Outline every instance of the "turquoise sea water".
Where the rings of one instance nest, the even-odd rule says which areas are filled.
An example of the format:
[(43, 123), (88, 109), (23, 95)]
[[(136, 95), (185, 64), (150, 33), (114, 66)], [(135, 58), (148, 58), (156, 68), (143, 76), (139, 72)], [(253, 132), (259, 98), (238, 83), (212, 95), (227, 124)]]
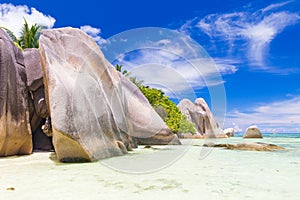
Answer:
[(286, 148), (288, 150), (286, 151), (277, 151), (274, 153), (281, 153), (284, 155), (300, 156), (300, 133), (280, 133), (276, 134), (268, 133), (264, 133), (263, 135), (263, 139), (250, 139), (244, 140), (240, 138), (242, 138), (242, 134), (236, 134), (235, 137), (231, 138), (228, 139), (228, 141), (232, 140), (233, 142), (238, 141), (238, 142), (251, 141), (263, 142), (270, 143), (282, 146)]
[[(263, 133), (263, 137), (266, 138), (300, 138), (300, 133), (275, 133), (277, 134), (271, 133)], [(237, 133), (236, 132), (235, 137), (242, 137), (243, 135), (243, 133)]]
[(183, 146), (154, 146), (148, 150), (141, 146), (127, 155), (103, 160), (98, 162), (77, 164), (63, 164), (56, 162), (54, 154), (48, 153), (35, 153), (31, 156), (0, 158), (0, 199), (121, 199), (241, 199), (299, 199), (300, 195), (300, 134), (264, 134), (264, 139), (242, 139), (240, 135), (226, 139), (210, 140), (216, 143), (235, 143), (249, 141), (258, 141), (284, 146), (286, 150), (271, 152), (244, 151), (228, 150), (218, 148), (210, 149), (201, 145), (208, 140), (182, 140)]

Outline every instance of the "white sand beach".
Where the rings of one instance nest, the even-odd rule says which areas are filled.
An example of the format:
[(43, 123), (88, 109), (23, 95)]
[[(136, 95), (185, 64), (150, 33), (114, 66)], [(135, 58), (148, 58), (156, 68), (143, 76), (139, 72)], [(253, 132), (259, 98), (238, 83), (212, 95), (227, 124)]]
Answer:
[[(35, 153), (29, 156), (0, 158), (0, 193), (1, 199), (73, 199), (171, 199), (265, 199), (269, 198), (276, 199), (298, 199), (300, 194), (299, 188), (300, 182), (300, 153), (299, 148), (300, 142), (299, 138), (267, 138), (258, 141), (270, 142), (285, 146), (288, 150), (275, 152), (236, 151), (220, 149), (213, 149), (205, 158), (200, 158), (200, 153), (205, 148), (200, 146), (204, 140), (195, 140), (191, 143), (185, 141), (186, 150), (175, 162), (160, 170), (150, 173), (142, 172), (138, 174), (122, 172), (112, 169), (106, 165), (119, 166), (119, 169), (127, 169), (122, 166), (128, 160), (140, 162), (139, 158), (152, 154), (158, 151), (166, 151), (176, 153), (176, 149), (181, 147), (177, 146), (161, 150), (155, 149), (145, 149), (141, 147), (127, 155), (108, 159), (93, 163), (65, 164), (56, 162), (53, 153)], [(221, 142), (235, 143), (243, 140), (240, 138), (221, 139)]]

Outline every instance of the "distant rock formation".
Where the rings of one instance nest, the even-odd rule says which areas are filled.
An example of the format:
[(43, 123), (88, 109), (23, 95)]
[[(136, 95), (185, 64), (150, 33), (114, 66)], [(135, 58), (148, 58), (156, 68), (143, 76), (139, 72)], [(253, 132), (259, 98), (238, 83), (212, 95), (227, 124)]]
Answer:
[(202, 146), (207, 147), (224, 148), (232, 150), (240, 150), (257, 151), (270, 151), (279, 150), (283, 150), (286, 148), (277, 145), (265, 143), (259, 142), (243, 142), (234, 145), (232, 144), (222, 144), (206, 143)]
[(0, 156), (20, 155), (32, 153), (32, 136), (29, 122), (28, 93), (26, 86), (27, 77), (26, 76), (24, 60), (22, 52), (19, 48), (17, 48), (6, 33), (0, 28), (0, 101)]
[(244, 133), (243, 138), (263, 138), (261, 131), (255, 126), (251, 126), (247, 128), (245, 134)]
[(195, 103), (192, 103), (190, 100), (186, 99), (181, 100), (178, 105), (177, 105), (179, 109), (187, 118), (190, 122), (194, 124), (197, 132), (202, 135), (205, 135), (210, 138), (216, 137), (224, 135), (222, 130), (219, 125), (214, 118), (213, 115), (204, 99), (203, 98), (199, 98), (195, 100)]
[(227, 128), (223, 130), (223, 133), (227, 135), (229, 137), (233, 137), (234, 135), (234, 129), (232, 128)]
[(59, 160), (64, 161), (92, 161), (113, 156), (121, 155), (127, 152), (134, 144), (135, 138), (139, 143), (148, 144), (181, 144), (177, 137), (173, 134), (155, 111), (141, 92), (133, 83), (116, 71), (112, 65), (107, 61), (94, 40), (82, 31), (71, 28), (43, 30), (40, 39), (40, 52), (42, 56), (42, 62), (44, 73), (44, 79), (46, 95), (46, 100), (51, 118), (53, 134), (53, 143)]

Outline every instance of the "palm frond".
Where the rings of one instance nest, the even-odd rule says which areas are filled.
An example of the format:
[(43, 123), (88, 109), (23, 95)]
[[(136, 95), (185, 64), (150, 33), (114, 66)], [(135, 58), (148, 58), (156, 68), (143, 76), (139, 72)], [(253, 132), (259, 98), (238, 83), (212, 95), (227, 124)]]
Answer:
[(19, 40), (17, 38), (12, 31), (7, 28), (3, 27), (4, 26), (0, 26), (0, 28), (1, 28), (6, 31), (6, 32), (13, 41), (13, 42), (18, 43)]
[(28, 48), (38, 48), (39, 46), (39, 42), (38, 42), (41, 30), (47, 27), (40, 25), (39, 25), (36, 23), (30, 27), (29, 26), (25, 18), (24, 19), (24, 25), (21, 31), (20, 44), (20, 45), (23, 49)]

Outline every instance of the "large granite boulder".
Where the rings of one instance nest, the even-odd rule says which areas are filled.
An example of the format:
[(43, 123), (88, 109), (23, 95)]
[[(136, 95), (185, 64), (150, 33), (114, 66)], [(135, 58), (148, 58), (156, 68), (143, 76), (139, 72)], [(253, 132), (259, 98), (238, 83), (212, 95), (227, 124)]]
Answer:
[(32, 139), (31, 130), (29, 122), (28, 97), (28, 92), (26, 88), (26, 83), (27, 79), (26, 75), (23, 55), (21, 50), (15, 46), (6, 33), (0, 28), (0, 156), (20, 155), (32, 153)]
[(186, 116), (189, 121), (195, 125), (196, 131), (202, 135), (205, 135), (210, 138), (216, 137), (224, 135), (222, 130), (219, 125), (216, 121), (214, 117), (207, 104), (203, 98), (199, 98), (195, 100), (195, 103), (192, 103), (190, 100), (186, 99), (181, 100), (178, 105), (177, 105), (180, 111)]
[(243, 138), (263, 138), (261, 131), (255, 126), (251, 126), (247, 128), (245, 134), (244, 133)]
[(54, 148), (60, 161), (92, 161), (104, 158), (121, 155), (125, 153), (130, 149), (133, 138), (137, 138), (141, 143), (148, 141), (148, 144), (153, 142), (167, 144), (171, 142), (179, 144), (179, 140), (174, 134), (170, 132), (166, 125), (136, 86), (116, 71), (112, 65), (107, 61), (94, 40), (82, 31), (77, 29), (69, 28), (43, 30), (40, 39), (40, 51), (42, 58), (42, 65), (45, 76), (44, 77), (46, 96), (46, 100), (51, 118)]

